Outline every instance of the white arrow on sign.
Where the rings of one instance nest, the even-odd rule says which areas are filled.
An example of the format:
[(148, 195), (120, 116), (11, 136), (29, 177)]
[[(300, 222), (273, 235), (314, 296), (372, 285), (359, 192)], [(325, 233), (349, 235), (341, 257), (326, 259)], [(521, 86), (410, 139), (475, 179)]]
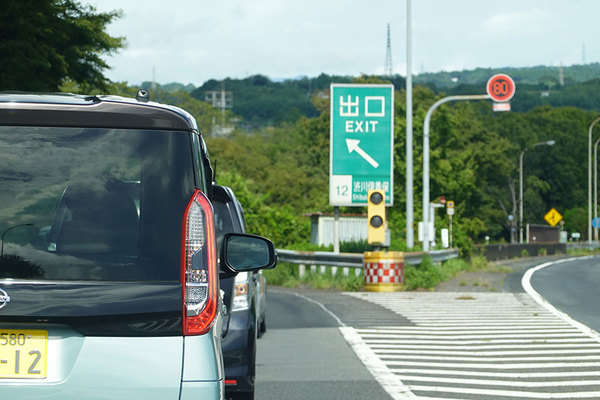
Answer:
[(379, 164), (378, 162), (377, 162), (362, 149), (359, 146), (360, 140), (352, 139), (346, 139), (346, 141), (349, 153), (351, 153), (354, 151), (360, 155), (363, 158), (371, 165), (375, 168), (378, 168)]

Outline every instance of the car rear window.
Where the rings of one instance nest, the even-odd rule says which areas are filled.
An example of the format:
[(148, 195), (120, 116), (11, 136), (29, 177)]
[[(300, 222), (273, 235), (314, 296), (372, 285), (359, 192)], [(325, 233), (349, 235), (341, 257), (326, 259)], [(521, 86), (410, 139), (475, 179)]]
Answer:
[(226, 233), (234, 232), (234, 230), (231, 213), (226, 202), (224, 202), (218, 199), (214, 199), (212, 203), (214, 208), (215, 216), (215, 220), (216, 230), (217, 236), (218, 248), (220, 248), (223, 238)]
[(195, 185), (189, 133), (152, 130), (128, 130), (50, 127), (0, 127), (0, 233), (2, 237), (2, 252), (0, 256), (0, 278), (47, 280), (178, 280), (180, 275), (181, 233), (182, 215)]

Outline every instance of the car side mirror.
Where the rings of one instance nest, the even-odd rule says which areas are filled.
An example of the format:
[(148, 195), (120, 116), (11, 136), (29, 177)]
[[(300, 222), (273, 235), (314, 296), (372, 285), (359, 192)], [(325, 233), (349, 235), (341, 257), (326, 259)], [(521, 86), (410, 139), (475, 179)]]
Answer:
[(224, 236), (221, 263), (233, 272), (256, 271), (263, 269), (271, 269), (275, 267), (277, 263), (277, 255), (273, 243), (269, 240), (261, 236), (238, 233), (229, 233)]

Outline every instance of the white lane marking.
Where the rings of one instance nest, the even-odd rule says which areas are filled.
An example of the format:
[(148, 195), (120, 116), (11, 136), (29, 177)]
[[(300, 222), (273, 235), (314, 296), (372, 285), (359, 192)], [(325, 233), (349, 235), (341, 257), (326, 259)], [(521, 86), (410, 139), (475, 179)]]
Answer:
[(543, 363), (511, 364), (487, 363), (441, 363), (401, 361), (388, 361), (384, 364), (391, 366), (419, 366), (426, 367), (449, 368), (464, 368), (502, 370), (535, 369), (569, 368), (596, 368), (600, 367), (600, 362), (561, 363)]
[[(374, 353), (362, 340), (354, 328), (346, 326), (337, 315), (336, 315), (323, 304), (298, 293), (291, 292), (296, 296), (317, 305), (338, 322), (340, 331), (347, 343), (351, 346), (353, 350), (375, 379), (394, 400), (413, 400), (417, 398), (385, 364)], [(275, 291), (278, 293), (288, 293), (290, 292)]]
[(355, 353), (361, 361), (367, 368), (373, 376), (384, 389), (394, 400), (413, 399), (419, 399), (402, 382), (386, 365), (371, 349), (362, 339), (353, 327), (339, 327), (340, 331)]
[(521, 282), (523, 287), (530, 297), (543, 307), (564, 321), (570, 324), (578, 329), (586, 335), (600, 342), (600, 334), (594, 330), (575, 320), (566, 314), (560, 311), (553, 306), (538, 293), (531, 285), (531, 279), (534, 273), (542, 269), (552, 265), (575, 261), (590, 259), (596, 258), (593, 256), (586, 256), (584, 257), (577, 257), (544, 263), (533, 268), (527, 270), (523, 277)]
[(511, 349), (540, 349), (557, 348), (561, 349), (568, 348), (598, 348), (598, 344), (596, 343), (574, 345), (564, 344), (560, 345), (554, 344), (539, 344), (517, 345), (494, 345), (486, 346), (488, 345), (472, 346), (459, 346), (455, 345), (449, 346), (415, 345), (408, 343), (403, 345), (397, 344), (371, 344), (370, 342), (366, 341), (372, 348), (408, 349), (441, 350), (470, 350)]
[(441, 341), (437, 340), (412, 340), (403, 338), (401, 339), (365, 339), (366, 342), (370, 344), (408, 344), (431, 345), (440, 347), (446, 345), (456, 346), (456, 348), (467, 347), (471, 348), (486, 347), (497, 344), (537, 344), (580, 343), (593, 343), (595, 348), (599, 344), (588, 337), (581, 337), (579, 338), (553, 339), (546, 339), (542, 338), (536, 339), (493, 339), (487, 340), (483, 339), (479, 340), (467, 340), (463, 341), (459, 340), (445, 340)]
[[(414, 323), (419, 323), (420, 326), (427, 327), (445, 327), (452, 326), (456, 327), (459, 326), (463, 328), (468, 327), (474, 328), (489, 327), (493, 327), (495, 326), (500, 327), (508, 325), (502, 322), (492, 323), (473, 323), (473, 321), (469, 322), (443, 323), (422, 323), (417, 320), (409, 319)], [(546, 326), (548, 325), (541, 325), (548, 322), (546, 321), (540, 321), (539, 323), (533, 322), (525, 322), (519, 325), (521, 327), (533, 327)], [(570, 325), (566, 322), (559, 322), (552, 325), (558, 327), (565, 327)]]
[[(422, 334), (424, 333), (432, 336), (443, 335), (462, 335), (473, 334), (473, 329), (465, 330), (462, 328), (450, 329), (452, 328), (438, 328), (440, 327), (427, 328), (414, 326), (412, 327), (393, 327), (363, 328), (357, 330), (360, 332), (375, 333), (379, 332), (395, 334)], [(500, 333), (504, 331), (508, 331), (516, 333), (534, 333), (557, 332), (576, 332), (580, 334), (579, 330), (573, 327), (554, 328), (551, 326), (544, 328), (537, 328), (519, 329), (520, 325), (518, 326), (490, 328), (485, 329), (481, 328), (477, 331), (485, 335), (489, 330), (489, 333)]]
[[(445, 400), (444, 398), (436, 397), (427, 397), (419, 396), (418, 399), (421, 400)], [(466, 399), (460, 398), (452, 397), (451, 400), (468, 400), (470, 399)]]
[(398, 374), (399, 378), (405, 381), (416, 382), (436, 382), (450, 384), (459, 384), (497, 387), (508, 386), (518, 388), (534, 388), (557, 387), (580, 386), (595, 386), (600, 385), (600, 380), (582, 380), (574, 381), (570, 380), (566, 381), (528, 381), (508, 380), (478, 379), (470, 379), (448, 378), (432, 377)]
[(342, 322), (340, 318), (336, 315), (324, 305), (321, 303), (317, 301), (305, 296), (295, 292), (293, 292), (273, 291), (276, 293), (292, 294), (297, 297), (301, 298), (318, 306), (322, 309), (336, 321), (340, 327), (344, 327), (347, 325), (346, 324)]
[(584, 392), (562, 393), (553, 393), (545, 392), (541, 393), (525, 391), (495, 390), (482, 389), (460, 388), (427, 386), (411, 385), (410, 390), (443, 393), (449, 393), (466, 394), (492, 396), (502, 396), (512, 398), (561, 399), (584, 398), (591, 398), (596, 399), (600, 398), (600, 392)]
[(428, 368), (391, 368), (392, 371), (398, 374), (416, 374), (450, 376), (472, 376), (496, 378), (528, 379), (543, 378), (562, 378), (573, 377), (577, 378), (590, 377), (600, 377), (600, 371), (576, 371), (554, 372), (534, 372), (530, 373), (524, 372), (515, 372), (517, 373), (503, 372), (475, 371), (447, 370), (439, 370)]
[(539, 355), (577, 354), (589, 354), (600, 353), (600, 349), (563, 349), (541, 350), (513, 351), (450, 351), (428, 350), (392, 349), (388, 349), (383, 347), (381, 348), (375, 348), (374, 352), (377, 354), (393, 354), (397, 353), (402, 354), (417, 354), (424, 355), (428, 354), (432, 355), (467, 356), (492, 357), (496, 356)]
[[(496, 396), (515, 398), (599, 398), (596, 392), (585, 391), (583, 385), (592, 391), (600, 385), (586, 383), (582, 385), (572, 384), (565, 389), (575, 390), (580, 385), (583, 392), (563, 393), (548, 393), (543, 387), (560, 392), (560, 386), (540, 385), (538, 390), (523, 391), (510, 389), (510, 384), (491, 383), (489, 389), (481, 385), (461, 383), (452, 378), (468, 379), (483, 377), (480, 381), (497, 378), (500, 383), (517, 379), (528, 379), (537, 382), (546, 378), (557, 378), (583, 380), (591, 376), (597, 380), (600, 374), (593, 372), (600, 367), (597, 355), (600, 350), (597, 339), (583, 333), (579, 328), (562, 318), (548, 318), (549, 313), (555, 315), (552, 311), (541, 307), (526, 293), (504, 295), (473, 294), (473, 302), (460, 301), (461, 294), (403, 294), (366, 294), (350, 295), (381, 305), (419, 325), (415, 327), (374, 327), (357, 330), (365, 342), (390, 370), (398, 374), (411, 391), (431, 397), (419, 397), (419, 399), (455, 399), (461, 395), (489, 397)], [(473, 362), (465, 362), (466, 358), (455, 359), (451, 356), (476, 356), (480, 353), (492, 353), (493, 358), (483, 359), (475, 358)], [(508, 360), (508, 364), (498, 360), (497, 356), (506, 356), (505, 352), (509, 355), (533, 355), (529, 358)], [(422, 382), (413, 376), (423, 376), (432, 381)], [(450, 383), (467, 387), (445, 388)], [(553, 332), (554, 337), (545, 336), (543, 332)], [(503, 311), (504, 306), (512, 309), (508, 314)], [(528, 309), (522, 313), (515, 313), (515, 309)], [(482, 316), (490, 322), (481, 323)], [(463, 354), (450, 354), (461, 350)], [(585, 367), (588, 371), (576, 371)], [(442, 376), (442, 382), (434, 378)], [(473, 318), (471, 323), (464, 318)], [(464, 354), (468, 349), (474, 352)], [(411, 383), (424, 383), (417, 386)], [(509, 390), (497, 390), (503, 387)]]
[(571, 361), (600, 361), (600, 355), (569, 356), (531, 357), (494, 357), (490, 359), (488, 356), (484, 361), (481, 357), (468, 357), (448, 356), (434, 355), (436, 356), (426, 355), (404, 354), (387, 354), (384, 352), (374, 352), (381, 358), (387, 360), (397, 360), (408, 359), (412, 360), (449, 361), (461, 361), (478, 362), (482, 361), (507, 362), (536, 361), (560, 361), (564, 362)]
[[(578, 330), (576, 336), (572, 332), (568, 333), (549, 333), (554, 331), (545, 331), (548, 333), (536, 334), (531, 333), (515, 334), (497, 334), (491, 333), (475, 335), (477, 334), (445, 335), (437, 335), (433, 334), (427, 335), (402, 335), (403, 339), (419, 339), (442, 342), (452, 342), (460, 340), (485, 339), (535, 338), (555, 338), (580, 336), (581, 334)], [(395, 338), (398, 333), (384, 333), (366, 333), (362, 330), (358, 330), (363, 338)]]

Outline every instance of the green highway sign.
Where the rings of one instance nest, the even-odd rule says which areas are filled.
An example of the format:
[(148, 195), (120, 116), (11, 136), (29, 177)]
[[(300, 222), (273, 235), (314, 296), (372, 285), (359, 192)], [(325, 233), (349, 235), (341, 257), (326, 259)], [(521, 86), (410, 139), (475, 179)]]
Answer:
[(330, 134), (330, 206), (360, 206), (367, 205), (367, 196), (368, 190), (380, 189), (385, 191), (386, 205), (393, 205), (393, 155), (394, 89), (393, 85), (357, 84), (332, 84), (330, 93), (331, 107)]

